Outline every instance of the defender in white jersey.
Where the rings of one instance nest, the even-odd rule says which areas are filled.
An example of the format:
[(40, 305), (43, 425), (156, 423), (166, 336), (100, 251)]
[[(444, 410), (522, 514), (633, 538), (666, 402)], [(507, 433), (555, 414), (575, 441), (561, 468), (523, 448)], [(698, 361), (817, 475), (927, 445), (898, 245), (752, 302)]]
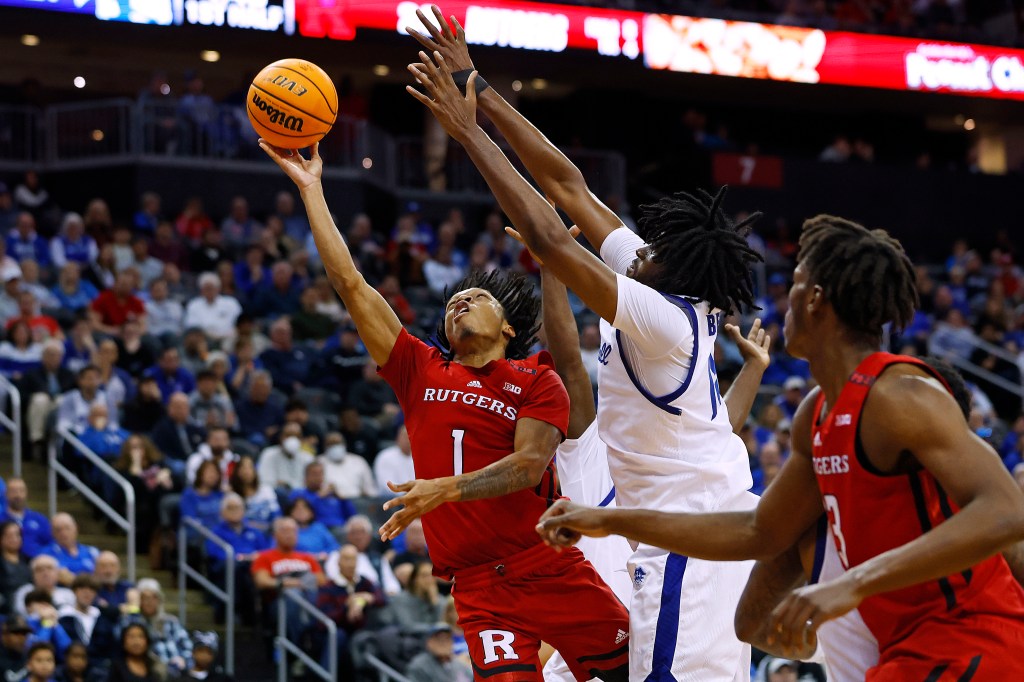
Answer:
[[(570, 396), (571, 404), (567, 438), (558, 448), (555, 459), (562, 495), (582, 504), (598, 507), (614, 507), (616, 494), (609, 469), (606, 446), (599, 436), (590, 379), (580, 357), (578, 331), (567, 298), (565, 286), (540, 263), (543, 307), (543, 330), (558, 372)], [(729, 324), (725, 327), (744, 360), (743, 368), (730, 387), (724, 400), (729, 408), (732, 430), (738, 433), (748, 415), (769, 360), (770, 337), (761, 329), (760, 320), (756, 320), (747, 338), (743, 338), (738, 328)], [(611, 536), (606, 538), (582, 538), (578, 546), (619, 599), (628, 606), (631, 600), (632, 582), (626, 566), (633, 552), (628, 542), (621, 537)], [(556, 651), (543, 668), (544, 682), (569, 682), (573, 679), (568, 666)], [(505, 228), (509, 234), (522, 242), (521, 236), (513, 228)], [(580, 231), (575, 225), (569, 232), (575, 237)]]

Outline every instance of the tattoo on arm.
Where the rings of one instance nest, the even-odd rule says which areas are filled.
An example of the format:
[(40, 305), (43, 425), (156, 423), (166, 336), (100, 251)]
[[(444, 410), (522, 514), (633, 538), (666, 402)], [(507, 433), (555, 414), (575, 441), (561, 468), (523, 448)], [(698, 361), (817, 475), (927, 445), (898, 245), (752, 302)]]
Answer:
[(512, 493), (531, 486), (533, 482), (533, 476), (527, 464), (513, 459), (507, 459), (495, 463), (477, 471), (459, 476), (456, 483), (462, 501), (474, 500), (495, 497)]

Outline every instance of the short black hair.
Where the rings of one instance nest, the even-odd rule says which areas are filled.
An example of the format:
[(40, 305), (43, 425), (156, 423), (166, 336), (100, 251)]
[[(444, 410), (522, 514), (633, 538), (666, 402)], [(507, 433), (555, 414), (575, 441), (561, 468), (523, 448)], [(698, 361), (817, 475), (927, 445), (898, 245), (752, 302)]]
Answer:
[(98, 374), (101, 374), (99, 367), (93, 364), (89, 364), (84, 366), (78, 371), (77, 376), (80, 379), (90, 372), (94, 372)]
[(216, 380), (217, 378), (216, 374), (211, 370), (207, 369), (203, 369), (197, 373), (195, 378), (197, 382), (205, 380)]
[(762, 214), (754, 213), (737, 223), (727, 216), (721, 206), (728, 188), (723, 186), (714, 196), (702, 189), (693, 194), (681, 192), (640, 207), (639, 234), (653, 252), (652, 261), (660, 266), (659, 272), (649, 285), (661, 292), (681, 295), (694, 300), (706, 301), (713, 307), (730, 314), (744, 306), (754, 309), (754, 285), (751, 265), (764, 259), (746, 242), (753, 224)]
[(875, 337), (880, 337), (884, 325), (891, 322), (899, 329), (905, 329), (912, 320), (919, 301), (916, 285), (916, 273), (900, 242), (881, 229), (871, 230), (855, 222), (829, 215), (820, 215), (805, 221), (800, 239), (800, 252), (798, 260), (807, 270), (812, 283), (822, 287), (826, 298), (843, 324), (857, 332)]
[(33, 589), (24, 596), (23, 602), (27, 610), (33, 603), (44, 603), (53, 606), (53, 599), (48, 591), (41, 589)]
[(56, 660), (56, 649), (50, 642), (37, 640), (29, 646), (26, 652), (25, 659), (27, 661), (31, 660), (36, 653), (43, 650), (50, 652)]
[[(445, 293), (446, 302), (453, 293), (473, 288), (480, 288), (490, 293), (502, 306), (505, 318), (516, 334), (508, 343), (505, 354), (507, 359), (520, 360), (528, 357), (530, 350), (537, 341), (537, 333), (540, 327), (539, 318), (541, 307), (541, 299), (536, 294), (532, 284), (524, 276), (511, 273), (505, 273), (495, 270), (489, 273), (479, 271), (472, 273), (450, 289), (446, 288)], [(455, 354), (445, 332), (445, 317), (443, 313), (436, 329), (436, 345), (448, 361), (452, 360)]]

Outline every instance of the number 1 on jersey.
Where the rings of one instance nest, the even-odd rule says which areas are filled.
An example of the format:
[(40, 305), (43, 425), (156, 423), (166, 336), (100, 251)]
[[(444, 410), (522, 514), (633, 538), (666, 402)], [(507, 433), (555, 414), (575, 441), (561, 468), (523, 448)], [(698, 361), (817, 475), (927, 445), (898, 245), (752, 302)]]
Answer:
[(461, 475), (463, 472), (463, 440), (465, 431), (460, 429), (456, 429), (452, 431), (452, 436), (454, 443), (454, 475)]

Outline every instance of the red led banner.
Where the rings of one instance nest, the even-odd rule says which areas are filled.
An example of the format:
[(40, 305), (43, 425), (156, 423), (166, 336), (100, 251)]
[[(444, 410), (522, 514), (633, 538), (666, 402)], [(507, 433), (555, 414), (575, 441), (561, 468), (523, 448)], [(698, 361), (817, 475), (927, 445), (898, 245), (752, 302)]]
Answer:
[(643, 34), (645, 64), (652, 69), (798, 82), (917, 91), (1024, 100), (1024, 51), (1006, 48), (776, 26), (763, 24), (661, 15), (646, 15)]
[[(531, 2), (503, 1), (480, 3), (457, 0), (440, 4), (446, 16), (455, 15), (466, 30), (467, 40), (470, 44), (558, 52), (571, 48), (594, 51), (607, 56), (624, 56), (635, 59), (642, 53), (641, 30), (644, 14), (639, 13)], [(358, 0), (296, 0), (296, 15), (300, 34), (309, 37), (324, 37), (342, 40), (353, 40), (359, 27), (404, 32), (406, 25), (423, 31), (415, 12), (421, 8), (431, 19), (430, 5), (411, 2), (366, 2)]]

